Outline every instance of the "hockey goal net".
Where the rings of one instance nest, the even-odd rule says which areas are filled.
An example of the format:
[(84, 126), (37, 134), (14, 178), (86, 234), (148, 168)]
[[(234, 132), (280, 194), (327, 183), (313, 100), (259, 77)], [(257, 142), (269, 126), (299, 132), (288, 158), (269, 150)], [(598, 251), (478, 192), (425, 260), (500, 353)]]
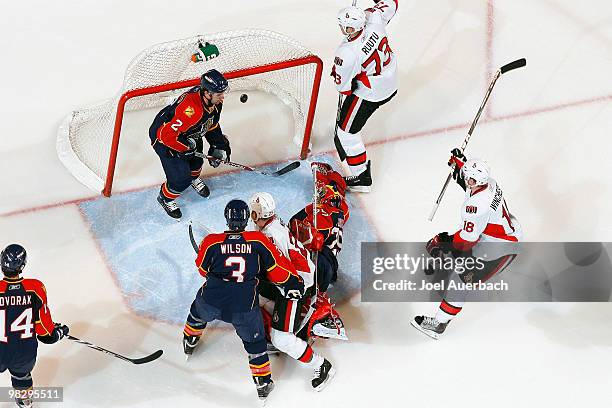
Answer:
[[(75, 110), (68, 115), (59, 128), (57, 142), (58, 157), (76, 179), (90, 188), (107, 196), (111, 194), (124, 112), (162, 107), (170, 103), (187, 88), (199, 84), (199, 78), (204, 72), (214, 68), (225, 74), (230, 84), (230, 92), (257, 90), (273, 94), (290, 107), (293, 117), (295, 134), (287, 137), (301, 146), (300, 157), (305, 158), (308, 152), (311, 132), (322, 69), (322, 61), (310, 51), (291, 38), (275, 32), (263, 30), (241, 30), (199, 36), (155, 45), (141, 52), (128, 66), (121, 91), (113, 98), (98, 104)], [(143, 147), (149, 143), (148, 127), (142, 131)]]

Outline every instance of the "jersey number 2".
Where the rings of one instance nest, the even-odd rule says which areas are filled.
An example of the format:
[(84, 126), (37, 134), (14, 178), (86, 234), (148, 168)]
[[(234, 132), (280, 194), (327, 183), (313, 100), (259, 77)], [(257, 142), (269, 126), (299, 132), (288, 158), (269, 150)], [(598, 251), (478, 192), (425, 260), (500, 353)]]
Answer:
[[(33, 330), (34, 326), (32, 323), (32, 309), (27, 307), (11, 324), (9, 330), (12, 332), (17, 332), (24, 331), (21, 335), (21, 339), (25, 339), (33, 337)], [(6, 310), (0, 310), (0, 342), (8, 343), (8, 340), (5, 330), (6, 330)]]
[(244, 282), (244, 275), (246, 268), (246, 260), (242, 257), (237, 256), (233, 256), (227, 258), (225, 262), (225, 266), (230, 267), (236, 265), (236, 268), (232, 270), (231, 277), (237, 282)]

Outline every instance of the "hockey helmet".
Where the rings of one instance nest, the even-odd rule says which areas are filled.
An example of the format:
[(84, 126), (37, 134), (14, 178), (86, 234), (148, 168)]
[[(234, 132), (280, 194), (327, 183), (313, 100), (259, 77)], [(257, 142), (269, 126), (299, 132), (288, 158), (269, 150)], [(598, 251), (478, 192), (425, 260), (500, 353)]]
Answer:
[(490, 173), (490, 168), (486, 161), (479, 159), (470, 159), (462, 166), (462, 170), (464, 177), (466, 181), (471, 178), (475, 180), (475, 185), (479, 186), (487, 184), (489, 179)]
[(350, 6), (345, 8), (344, 8), (339, 11), (337, 17), (339, 25), (344, 28), (349, 27), (353, 28), (356, 32), (362, 30), (365, 26), (366, 20), (366, 16), (364, 10), (354, 6)]
[(201, 88), (206, 90), (212, 93), (223, 93), (227, 91), (228, 87), (228, 82), (224, 76), (220, 72), (215, 69), (211, 69), (202, 75), (200, 79), (200, 84)]
[(227, 225), (230, 231), (243, 231), (246, 227), (248, 223), (249, 215), (249, 208), (247, 204), (242, 200), (238, 199), (234, 199), (229, 201), (225, 208), (224, 213), (226, 220)]
[(250, 198), (249, 205), (251, 214), (255, 213), (254, 221), (261, 219), (266, 219), (271, 217), (275, 215), (275, 202), (271, 194), (264, 192), (260, 192), (255, 194)]
[(27, 260), (27, 255), (26, 251), (24, 247), (18, 244), (11, 244), (6, 247), (0, 254), (0, 261), (2, 272), (7, 276), (15, 276), (22, 272), (26, 264)]

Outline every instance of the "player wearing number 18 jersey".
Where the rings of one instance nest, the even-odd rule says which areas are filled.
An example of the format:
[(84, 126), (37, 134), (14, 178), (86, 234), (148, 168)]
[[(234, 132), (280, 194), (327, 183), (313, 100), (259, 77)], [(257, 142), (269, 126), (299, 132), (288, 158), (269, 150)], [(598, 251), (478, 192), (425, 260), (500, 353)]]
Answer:
[(196, 261), (199, 272), (206, 280), (193, 301), (184, 330), (183, 349), (188, 356), (192, 354), (208, 322), (221, 320), (233, 325), (248, 354), (251, 371), (260, 399), (264, 400), (273, 389), (269, 359), (266, 351), (267, 345), (263, 321), (259, 306), (258, 291), (259, 280), (264, 278), (281, 288), (286, 298), (300, 299), (304, 292), (304, 286), (294, 267), (262, 233), (257, 231), (245, 231), (249, 217), (249, 207), (243, 200), (232, 200), (225, 207), (225, 216), (229, 230), (223, 233), (207, 235), (201, 243)]
[[(518, 221), (509, 211), (503, 192), (495, 180), (491, 178), (489, 166), (483, 160), (475, 159), (468, 160), (459, 149), (453, 149), (449, 164), (456, 166), (453, 176), (457, 182), (466, 192), (465, 199), (461, 209), (461, 228), (453, 234), (443, 232), (438, 234), (427, 243), (427, 250), (432, 257), (441, 257), (445, 253), (451, 253), (453, 258), (479, 258), (483, 261), (477, 267), (465, 267), (461, 272), (453, 273), (449, 278), (466, 283), (485, 282), (503, 271), (515, 258), (518, 252), (517, 244), (522, 238), (522, 230)], [(437, 339), (444, 331), (449, 322), (461, 311), (467, 297), (467, 291), (453, 291), (447, 290), (435, 317), (417, 316), (412, 323), (414, 327), (433, 338)]]
[(352, 175), (346, 178), (347, 186), (353, 191), (368, 192), (372, 183), (370, 166), (361, 134), (361, 130), (372, 114), (381, 106), (393, 98), (397, 92), (397, 66), (396, 57), (390, 45), (386, 31), (386, 26), (395, 14), (398, 6), (398, 0), (375, 0), (375, 6), (364, 11), (354, 6), (342, 9), (338, 14), (338, 21), (345, 38), (336, 51), (331, 75), (333, 76), (338, 92), (345, 96), (337, 118), (337, 130), (334, 141), (341, 160), (346, 160)]

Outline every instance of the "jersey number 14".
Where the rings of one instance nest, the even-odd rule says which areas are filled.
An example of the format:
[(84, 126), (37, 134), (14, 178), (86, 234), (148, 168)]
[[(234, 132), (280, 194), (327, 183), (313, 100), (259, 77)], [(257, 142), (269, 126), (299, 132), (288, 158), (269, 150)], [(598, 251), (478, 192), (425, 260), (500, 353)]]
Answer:
[[(34, 325), (32, 323), (32, 308), (26, 308), (10, 325), (9, 330), (12, 332), (23, 332), (21, 335), (21, 339), (31, 338), (33, 334)], [(6, 334), (6, 310), (0, 310), (0, 342), (8, 343), (8, 338)]]

